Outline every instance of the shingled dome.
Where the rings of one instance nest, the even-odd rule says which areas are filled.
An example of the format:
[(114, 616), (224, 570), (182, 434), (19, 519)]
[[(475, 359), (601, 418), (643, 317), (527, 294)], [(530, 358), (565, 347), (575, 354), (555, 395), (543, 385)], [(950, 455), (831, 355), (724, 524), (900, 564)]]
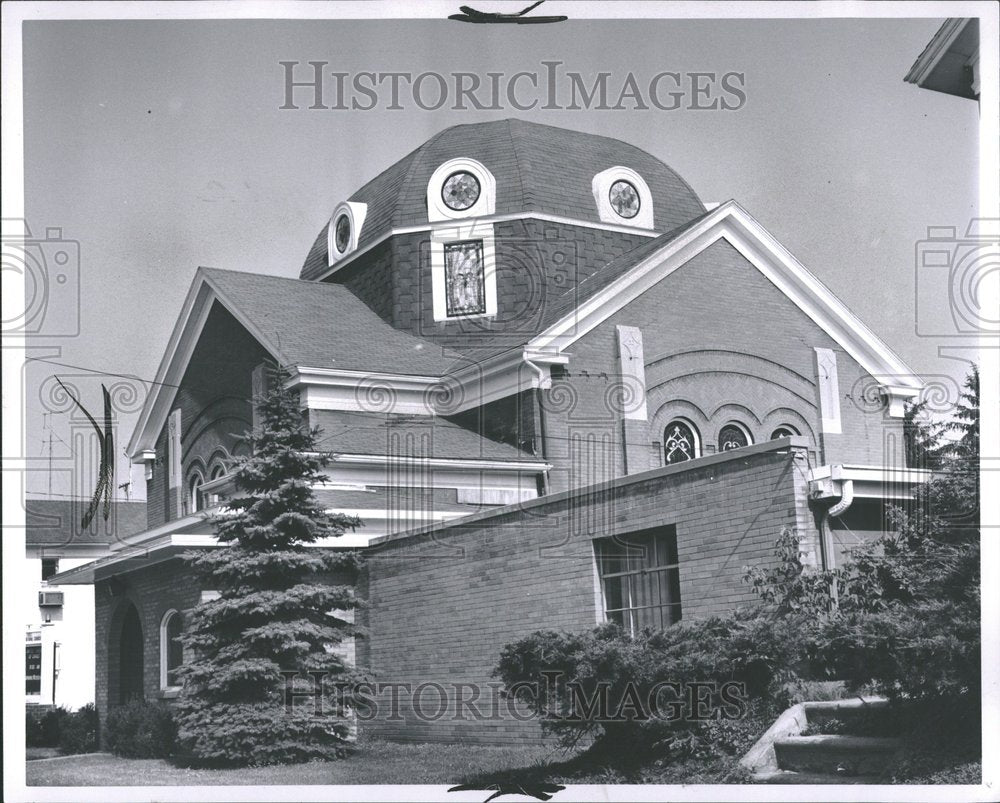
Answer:
[[(496, 214), (542, 213), (600, 224), (601, 220), (591, 185), (596, 174), (614, 167), (628, 167), (642, 178), (651, 190), (654, 214), (653, 229), (664, 233), (684, 224), (706, 211), (704, 206), (690, 186), (670, 167), (643, 150), (612, 138), (512, 119), (455, 126), (446, 128), (344, 200), (368, 205), (357, 248), (365, 248), (395, 228), (428, 224), (427, 195), (428, 182), (436, 169), (448, 160), (460, 157), (475, 159), (491, 171), (496, 179)], [(323, 226), (299, 275), (304, 279), (315, 278), (327, 270), (327, 225)]]

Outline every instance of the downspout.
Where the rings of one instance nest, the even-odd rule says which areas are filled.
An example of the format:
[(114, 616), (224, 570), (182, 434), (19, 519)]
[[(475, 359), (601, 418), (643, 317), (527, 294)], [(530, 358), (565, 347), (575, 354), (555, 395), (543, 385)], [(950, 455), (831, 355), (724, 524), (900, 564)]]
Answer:
[[(821, 527), (822, 542), (824, 554), (824, 568), (828, 570), (836, 568), (833, 564), (833, 541), (830, 523), (831, 518), (838, 517), (847, 511), (854, 499), (853, 480), (841, 480), (841, 498), (825, 512), (822, 518)], [(834, 606), (839, 604), (839, 595), (837, 585), (833, 583), (830, 590)]]
[[(541, 396), (542, 391), (551, 381), (545, 370), (529, 358), (525, 352), (522, 357), (525, 364), (534, 371), (537, 377), (537, 385), (534, 389), (535, 407), (537, 408), (539, 437), (543, 459), (547, 457), (547, 446), (544, 407)], [(548, 495), (548, 475), (544, 472), (540, 475), (541, 481), (539, 491), (539, 496)]]

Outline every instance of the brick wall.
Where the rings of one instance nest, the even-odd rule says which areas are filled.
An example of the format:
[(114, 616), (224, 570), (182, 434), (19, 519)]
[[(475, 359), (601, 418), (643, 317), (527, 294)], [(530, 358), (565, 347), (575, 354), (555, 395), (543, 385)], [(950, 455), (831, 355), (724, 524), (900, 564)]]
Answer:
[[(814, 551), (819, 548), (806, 499), (805, 442), (796, 438), (791, 448), (787, 440), (635, 475), (576, 495), (562, 494), (484, 515), (446, 529), (393, 538), (369, 548), (367, 624), (373, 634), (358, 653), (383, 683), (487, 685), (502, 646), (537, 629), (583, 630), (594, 626), (603, 615), (597, 594), (592, 539), (673, 523), (677, 531), (683, 616), (688, 618), (723, 613), (753, 598), (741, 580), (743, 565), (772, 562), (773, 543), (783, 526), (799, 527)], [(464, 722), (453, 718), (454, 706), (436, 722), (419, 721), (403, 693), (399, 705), (400, 722), (381, 716), (366, 726), (379, 734), (398, 739), (513, 743), (536, 731), (533, 725), (510, 720), (474, 722), (467, 708)], [(424, 702), (432, 712), (437, 703), (433, 690)]]
[[(571, 345), (568, 375), (543, 394), (547, 458), (556, 465), (550, 479), (553, 491), (626, 473), (622, 447), (621, 402), (615, 400), (615, 383), (618, 378), (616, 324), (634, 326), (642, 330), (646, 372), (648, 428), (644, 439), (640, 428), (632, 430), (636, 450), (647, 449), (651, 466), (660, 465), (663, 430), (670, 419), (681, 416), (696, 424), (705, 454), (716, 452), (719, 430), (731, 420), (745, 425), (755, 442), (766, 441), (779, 424), (791, 425), (807, 439), (811, 462), (902, 465), (901, 422), (864, 403), (860, 389), (872, 381), (858, 364), (729, 244), (720, 240)], [(843, 435), (821, 437), (816, 387), (814, 346), (836, 350)]]

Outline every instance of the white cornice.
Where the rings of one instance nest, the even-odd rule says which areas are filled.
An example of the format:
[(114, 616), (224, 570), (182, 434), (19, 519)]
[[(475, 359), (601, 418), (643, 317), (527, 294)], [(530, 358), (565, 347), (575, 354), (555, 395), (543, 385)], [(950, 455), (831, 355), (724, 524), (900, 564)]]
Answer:
[(715, 209), (698, 223), (651, 254), (622, 276), (530, 341), (525, 350), (562, 351), (619, 310), (720, 239), (725, 239), (878, 381), (890, 397), (891, 414), (901, 414), (902, 400), (914, 397), (924, 385), (902, 360), (747, 212), (732, 199)]
[[(657, 236), (661, 233), (649, 229), (626, 225), (605, 223), (543, 213), (511, 213), (474, 218), (477, 224), (490, 224), (524, 220), (534, 220), (620, 233), (640, 235), (648, 238)], [(315, 277), (310, 281), (321, 281), (352, 264), (357, 259), (394, 236), (425, 232), (429, 233), (441, 228), (454, 228), (456, 222), (452, 220), (392, 228), (364, 247), (353, 251), (321, 274)]]
[(948, 18), (937, 31), (923, 51), (914, 63), (905, 77), (904, 81), (920, 85), (924, 83), (951, 46), (971, 20), (970, 18)]

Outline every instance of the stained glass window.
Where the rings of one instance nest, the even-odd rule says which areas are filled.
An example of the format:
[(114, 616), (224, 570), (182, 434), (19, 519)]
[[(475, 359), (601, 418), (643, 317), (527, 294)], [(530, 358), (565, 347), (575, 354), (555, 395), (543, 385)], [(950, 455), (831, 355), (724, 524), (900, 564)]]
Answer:
[(634, 185), (624, 180), (618, 180), (611, 184), (609, 192), (609, 199), (612, 207), (617, 214), (624, 218), (633, 218), (638, 214), (640, 207), (640, 197)]
[(444, 246), (446, 294), (446, 312), (449, 317), (471, 314), (486, 313), (485, 295), (485, 282), (483, 258), (483, 245), (481, 240), (448, 243)]
[(470, 173), (465, 171), (459, 171), (449, 176), (445, 181), (442, 187), (442, 199), (449, 208), (456, 211), (466, 210), (473, 206), (479, 198), (481, 189), (478, 179)]
[(772, 440), (784, 437), (795, 436), (799, 434), (795, 429), (787, 425), (781, 425), (775, 429), (771, 435)]
[(683, 462), (697, 457), (697, 441), (693, 427), (681, 420), (674, 420), (665, 428), (664, 439), (665, 461), (667, 465)]
[(335, 226), (335, 247), (339, 253), (344, 253), (347, 249), (350, 243), (351, 230), (349, 218), (345, 215), (341, 215), (337, 220)]
[(603, 593), (606, 619), (616, 623), (633, 635), (646, 626), (660, 630), (681, 619), (681, 600), (679, 578), (679, 564), (676, 531), (672, 525), (621, 536), (595, 540), (594, 544)]
[(734, 449), (741, 448), (749, 445), (749, 439), (745, 431), (740, 427), (734, 424), (728, 424), (720, 430), (718, 446), (720, 452), (728, 451)]

